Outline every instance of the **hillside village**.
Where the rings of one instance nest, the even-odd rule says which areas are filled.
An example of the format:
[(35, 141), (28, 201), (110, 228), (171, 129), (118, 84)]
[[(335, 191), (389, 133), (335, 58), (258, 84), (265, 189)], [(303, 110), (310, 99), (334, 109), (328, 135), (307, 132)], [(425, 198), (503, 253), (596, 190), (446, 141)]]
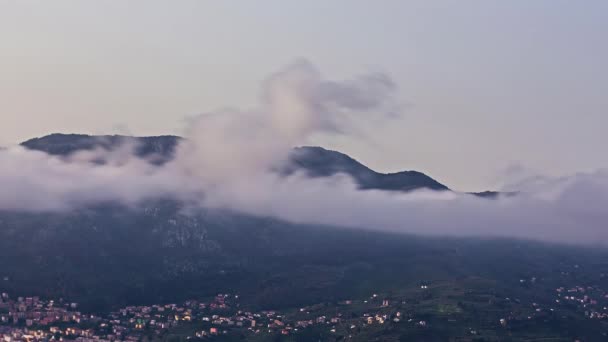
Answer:
[[(330, 335), (352, 336), (376, 329), (386, 329), (390, 326), (411, 329), (428, 329), (437, 325), (461, 320), (466, 310), (479, 310), (469, 306), (480, 298), (489, 298), (487, 294), (473, 290), (465, 291), (464, 296), (455, 302), (449, 300), (455, 292), (444, 284), (432, 284), (422, 283), (415, 289), (410, 289), (407, 295), (387, 295), (373, 294), (366, 298), (313, 305), (291, 310), (267, 310), (255, 311), (242, 308), (238, 294), (220, 294), (207, 300), (189, 300), (179, 304), (159, 304), (143, 306), (128, 306), (106, 314), (81, 313), (78, 304), (61, 299), (48, 300), (37, 297), (15, 297), (3, 292), (0, 297), (0, 341), (6, 342), (19, 341), (127, 341), (162, 340), (179, 332), (179, 336), (188, 339), (213, 339), (224, 335), (249, 336), (296, 335), (312, 331)], [(503, 308), (504, 316), (492, 318), (492, 323), (485, 323), (481, 317), (476, 327), (473, 321), (468, 323), (467, 334), (471, 336), (483, 334), (483, 329), (507, 330), (527, 322), (546, 322), (552, 319), (571, 317), (573, 311), (580, 319), (608, 321), (608, 291), (595, 286), (570, 285), (555, 288), (551, 300), (545, 299), (530, 302), (517, 298), (490, 298), (488, 303), (495, 307)], [(534, 286), (538, 280), (534, 277), (519, 280), (522, 287)], [(429, 307), (437, 311), (430, 314)]]

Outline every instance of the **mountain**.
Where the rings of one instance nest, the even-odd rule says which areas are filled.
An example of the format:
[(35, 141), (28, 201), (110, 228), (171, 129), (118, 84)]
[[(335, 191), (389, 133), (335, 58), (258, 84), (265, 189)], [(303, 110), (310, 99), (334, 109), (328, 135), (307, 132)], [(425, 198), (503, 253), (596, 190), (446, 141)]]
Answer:
[[(424, 188), (435, 190), (449, 190), (447, 186), (420, 172), (414, 171), (407, 171), (385, 174), (374, 171), (345, 154), (318, 147), (299, 147), (294, 149), (290, 157), (290, 163), (282, 170), (286, 175), (299, 170), (304, 170), (310, 177), (325, 177), (340, 173), (348, 174), (357, 182), (362, 189), (373, 189), (395, 191), (409, 191)], [(21, 145), (29, 149), (42, 151), (54, 155), (65, 156), (78, 151), (100, 148), (111, 150), (125, 143), (135, 143), (135, 154), (140, 157), (154, 157), (157, 162), (162, 163), (171, 159), (177, 145), (182, 138), (175, 136), (134, 137), (117, 135), (107, 136), (95, 136), (75, 134), (53, 134), (46, 136), (25, 141)]]
[[(60, 212), (30, 212), (0, 211), (0, 292), (9, 292), (13, 298), (39, 296), (65, 303), (77, 302), (84, 313), (100, 313), (130, 305), (169, 304), (191, 299), (202, 300), (222, 293), (239, 294), (240, 310), (276, 309), (307, 315), (301, 308), (326, 310), (329, 317), (344, 309), (343, 300), (352, 299), (359, 302), (351, 307), (370, 313), (360, 304), (369, 301), (374, 310), (389, 313), (399, 310), (403, 315), (402, 323), (368, 324), (356, 315), (346, 314), (341, 318), (356, 320), (362, 328), (348, 329), (348, 334), (364, 334), (357, 340), (447, 341), (453, 336), (463, 336), (462, 341), (489, 340), (539, 340), (532, 337), (561, 337), (552, 340), (604, 341), (608, 331), (605, 318), (592, 320), (592, 310), (602, 311), (608, 304), (608, 251), (599, 248), (553, 245), (536, 242), (507, 239), (425, 237), (360, 229), (294, 224), (267, 217), (255, 217), (218, 209), (184, 209), (178, 202), (156, 199), (134, 207), (108, 203)], [(405, 191), (421, 187), (443, 190), (447, 188), (426, 175), (413, 171), (382, 175), (344, 154), (314, 146), (294, 149), (290, 163), (282, 172), (287, 174), (301, 170), (316, 178), (339, 173), (351, 174), (361, 188)], [(63, 135), (57, 134), (23, 142), (24, 147), (62, 156), (78, 151), (94, 148), (114, 149), (123, 141), (137, 143), (136, 154), (162, 163), (171, 159), (180, 137), (146, 137)], [(381, 306), (374, 294), (390, 300), (392, 307)], [(306, 337), (310, 330), (304, 329), (299, 341), (320, 340)], [(9, 314), (6, 306), (0, 305), (0, 316)], [(423, 329), (414, 322), (429, 322)], [(482, 195), (491, 198), (497, 194), (489, 192)], [(491, 338), (476, 338), (477, 332)], [(321, 314), (304, 317), (313, 320)], [(559, 297), (565, 288), (567, 297)], [(411, 338), (418, 331), (424, 335)], [(507, 318), (507, 327), (500, 322)], [(333, 337), (325, 340), (346, 340)]]

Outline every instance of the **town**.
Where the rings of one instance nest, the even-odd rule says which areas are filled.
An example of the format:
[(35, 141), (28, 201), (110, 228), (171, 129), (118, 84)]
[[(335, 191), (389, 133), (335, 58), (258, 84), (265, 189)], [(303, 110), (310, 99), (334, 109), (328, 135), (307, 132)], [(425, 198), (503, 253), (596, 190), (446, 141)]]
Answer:
[[(0, 295), (0, 341), (6, 342), (19, 341), (124, 341), (161, 340), (177, 329), (183, 328), (179, 336), (189, 339), (212, 339), (218, 336), (236, 334), (243, 336), (260, 335), (297, 335), (309, 329), (317, 329), (329, 334), (339, 334), (349, 336), (377, 326), (394, 325), (406, 325), (416, 329), (429, 329), (436, 321), (424, 311), (428, 301), (443, 297), (436, 297), (437, 293), (449, 293), (445, 284), (423, 284), (409, 291), (409, 295), (392, 296), (373, 294), (363, 299), (338, 301), (335, 305), (319, 304), (283, 311), (264, 310), (256, 311), (243, 309), (238, 294), (220, 294), (206, 300), (189, 300), (179, 304), (158, 304), (146, 306), (128, 306), (106, 314), (93, 314), (80, 312), (78, 304), (63, 299), (47, 300), (36, 297), (13, 297), (6, 292)], [(516, 298), (494, 298), (489, 301), (499, 307), (506, 307), (505, 315), (491, 319), (495, 329), (508, 329), (511, 324), (539, 319), (545, 320), (561, 311), (575, 312), (583, 319), (608, 321), (608, 293), (599, 287), (576, 285), (555, 287), (552, 300), (527, 301)], [(456, 321), (459, 311), (467, 310), (467, 304), (461, 301), (451, 306), (446, 300), (437, 311), (443, 313), (448, 321)], [(532, 286), (537, 282), (536, 278), (520, 279), (521, 286)], [(480, 294), (470, 290), (466, 295), (471, 302)], [(471, 326), (467, 334), (478, 335), (478, 329)]]
[[(78, 304), (66, 302), (62, 300), (42, 300), (38, 297), (20, 297), (13, 299), (6, 293), (2, 293), (0, 304), (0, 339), (5, 342), (18, 341), (70, 340), (86, 342), (91, 341), (140, 341), (146, 334), (159, 336), (182, 323), (200, 322), (209, 328), (197, 331), (190, 337), (203, 338), (221, 334), (226, 334), (235, 329), (247, 331), (254, 334), (275, 332), (286, 335), (314, 325), (330, 326), (330, 330), (335, 330), (335, 325), (342, 321), (340, 313), (333, 317), (320, 316), (306, 320), (290, 321), (278, 311), (268, 311), (252, 312), (239, 310), (238, 295), (219, 294), (209, 302), (190, 300), (179, 305), (173, 304), (142, 306), (129, 306), (103, 316), (84, 314), (78, 311)], [(390, 316), (386, 314), (367, 314), (363, 317), (362, 324), (382, 324), (390, 319), (399, 323), (400, 312)], [(388, 307), (388, 301), (383, 299), (381, 307)], [(344, 301), (343, 305), (349, 305), (353, 301)]]

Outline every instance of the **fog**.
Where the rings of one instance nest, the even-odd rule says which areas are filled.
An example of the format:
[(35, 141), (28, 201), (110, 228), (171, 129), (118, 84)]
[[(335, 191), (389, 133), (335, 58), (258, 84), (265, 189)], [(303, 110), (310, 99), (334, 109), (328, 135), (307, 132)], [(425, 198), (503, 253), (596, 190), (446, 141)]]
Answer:
[(428, 235), (513, 237), (566, 243), (605, 244), (608, 240), (606, 225), (608, 221), (608, 171), (602, 170), (555, 179), (538, 176), (516, 182), (517, 194), (488, 199), (462, 193), (422, 190), (404, 193), (360, 189), (347, 174), (313, 179), (300, 172), (287, 176), (275, 171), (287, 162), (293, 147), (310, 143), (315, 135), (352, 134), (354, 120), (391, 120), (399, 106), (392, 97), (396, 86), (389, 76), (381, 73), (365, 74), (341, 81), (327, 80), (315, 66), (303, 59), (272, 74), (262, 83), (258, 106), (248, 109), (225, 109), (203, 114), (192, 120), (172, 160), (161, 165), (134, 156), (134, 145), (127, 143), (112, 151), (101, 149), (79, 152), (66, 157), (57, 157), (19, 147), (11, 147), (0, 151), (0, 210), (65, 211), (81, 206), (105, 202), (118, 202), (131, 206), (156, 198), (175, 198), (191, 206), (228, 209), (248, 214), (273, 217), (291, 222), (370, 229)]

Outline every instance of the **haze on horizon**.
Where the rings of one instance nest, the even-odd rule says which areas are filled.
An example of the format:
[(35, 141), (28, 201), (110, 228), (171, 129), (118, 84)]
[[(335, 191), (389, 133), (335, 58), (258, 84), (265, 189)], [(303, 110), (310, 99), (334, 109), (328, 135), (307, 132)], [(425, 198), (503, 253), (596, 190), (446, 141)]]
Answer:
[(269, 73), (301, 56), (310, 60), (332, 79), (342, 79), (369, 71), (380, 71), (390, 76), (397, 86), (396, 95), (403, 112), (389, 123), (371, 120), (359, 122), (360, 134), (346, 136), (320, 135), (314, 143), (345, 152), (381, 172), (416, 168), (456, 189), (475, 191), (495, 187), (496, 176), (511, 165), (522, 165), (544, 175), (558, 176), (608, 167), (608, 158), (599, 152), (607, 143), (608, 109), (608, 45), (604, 43), (608, 27), (608, 3), (601, 1), (572, 2), (564, 1), (455, 2), (403, 1), (328, 1), (243, 3), (186, 1), (176, 2), (146, 1), (84, 3), (75, 1), (46, 1), (1, 1), (0, 9), (0, 145), (8, 145), (53, 132), (95, 133), (129, 133), (137, 135), (183, 134), (185, 118), (226, 106), (248, 107), (257, 102), (257, 86)]

